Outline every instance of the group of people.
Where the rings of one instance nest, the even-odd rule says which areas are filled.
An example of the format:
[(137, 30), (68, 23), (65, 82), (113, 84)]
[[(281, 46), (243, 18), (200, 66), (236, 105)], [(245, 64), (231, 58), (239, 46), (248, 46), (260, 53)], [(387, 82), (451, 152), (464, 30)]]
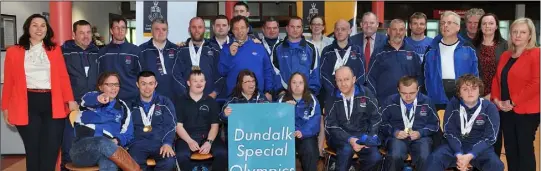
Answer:
[[(451, 11), (443, 12), (440, 22), (440, 34), (433, 39), (425, 36), (427, 17), (421, 13), (415, 13), (409, 18), (411, 37), (406, 37), (405, 20), (393, 19), (386, 34), (376, 33), (379, 26), (377, 16), (370, 12), (363, 14), (361, 24), (362, 32), (351, 37), (351, 24), (345, 20), (334, 22), (334, 41), (324, 35), (325, 19), (319, 15), (310, 20), (311, 40), (303, 36), (303, 19), (291, 16), (286, 27), (287, 37), (279, 38), (279, 22), (272, 18), (264, 21), (262, 37), (255, 35), (248, 21), (249, 6), (239, 1), (234, 7), (234, 18), (219, 16), (213, 21), (213, 38), (204, 40), (205, 24), (202, 18), (194, 17), (189, 23), (190, 38), (180, 46), (167, 40), (168, 24), (164, 19), (155, 19), (151, 24), (152, 39), (138, 46), (125, 41), (126, 19), (114, 17), (110, 25), (112, 41), (103, 48), (96, 47), (92, 41), (91, 24), (83, 19), (73, 24), (73, 39), (59, 46), (53, 41), (54, 33), (45, 17), (38, 14), (31, 15), (23, 25), (24, 32), (17, 45), (8, 49), (5, 62), (2, 111), (6, 124), (16, 127), (23, 140), (27, 157), (27, 170), (54, 170), (58, 149), (62, 146), (62, 166), (69, 162), (79, 166), (99, 166), (101, 170), (147, 170), (146, 161), (149, 157), (157, 161), (154, 170), (171, 170), (177, 166), (184, 170), (199, 169), (189, 158), (194, 153), (213, 154), (212, 170), (225, 170), (227, 166), (227, 120), (235, 109), (228, 105), (234, 103), (287, 103), (295, 106), (295, 126), (296, 148), (303, 170), (315, 171), (325, 143), (336, 152), (335, 170), (346, 171), (352, 165), (354, 153), (358, 156), (362, 170), (376, 169), (382, 161), (385, 170), (402, 170), (409, 153), (415, 170), (443, 170), (449, 167), (467, 170), (469, 165), (481, 170), (504, 170), (500, 157), (503, 131), (508, 170), (535, 170), (533, 142), (539, 121), (539, 49), (536, 45), (536, 33), (532, 21), (527, 18), (516, 19), (510, 26), (509, 43), (499, 33), (499, 21), (495, 14), (485, 13), (479, 8), (466, 12), (466, 34), (460, 34), (461, 16)], [(73, 123), (66, 118), (70, 111), (78, 112)], [(380, 147), (388, 153), (383, 162)], [(442, 121), (436, 113), (446, 110)]]

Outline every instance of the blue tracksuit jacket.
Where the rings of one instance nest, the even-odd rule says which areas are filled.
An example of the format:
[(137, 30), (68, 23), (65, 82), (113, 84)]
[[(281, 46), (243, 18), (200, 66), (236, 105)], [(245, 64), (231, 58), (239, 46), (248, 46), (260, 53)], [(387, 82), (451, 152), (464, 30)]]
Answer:
[[(68, 40), (61, 46), (66, 66), (70, 79), (71, 86), (73, 91), (74, 97), (79, 104), (84, 94), (91, 91), (96, 90), (96, 86), (99, 73), (98, 72), (97, 62), (99, 49), (93, 42), (84, 50), (76, 44), (74, 40)], [(88, 75), (85, 72), (85, 65), (89, 66)]]
[(272, 54), (272, 61), (274, 69), (276, 74), (274, 83), (274, 90), (277, 92), (287, 89), (287, 86), (289, 79), (293, 73), (298, 72), (302, 73), (308, 80), (309, 87), (313, 94), (317, 95), (321, 87), (319, 79), (320, 76), (319, 71), (319, 60), (317, 56), (318, 52), (312, 43), (308, 42), (303, 37), (298, 45), (299, 46), (292, 46), (287, 37), (282, 41), (281, 41), (275, 45)]
[(257, 80), (257, 84), (258, 88), (261, 93), (267, 92), (271, 92), (273, 88), (273, 79), (275, 75), (273, 71), (272, 65), (269, 57), (265, 49), (262, 44), (258, 44), (254, 43), (252, 39), (248, 39), (238, 50), (235, 56), (231, 56), (229, 47), (232, 43), (228, 44), (228, 46), (224, 46), (220, 54), (218, 70), (222, 77), (226, 77), (226, 82), (227, 92), (228, 96), (232, 91), (236, 84), (238, 74), (241, 70), (248, 69), (255, 73)]
[[(135, 137), (134, 141), (141, 140), (153, 140), (162, 142), (162, 144), (169, 144), (172, 148), (175, 138), (176, 134), (175, 130), (176, 126), (176, 115), (174, 106), (170, 99), (155, 92), (152, 98), (151, 102), (143, 102), (139, 96), (133, 101), (132, 106), (133, 125), (134, 129)], [(152, 129), (151, 132), (144, 132), (143, 130), (144, 126), (141, 115), (140, 108), (143, 108), (144, 112), (148, 114), (150, 109), (152, 105), (155, 105), (154, 111), (151, 122)]]
[(486, 100), (482, 100), (481, 105), (481, 111), (475, 120), (471, 131), (468, 135), (468, 137), (461, 137), (460, 119), (464, 119), (460, 117), (460, 105), (464, 105), (469, 120), (479, 105), (479, 103), (474, 107), (470, 109), (459, 100), (454, 97), (447, 105), (445, 112), (443, 129), (445, 137), (450, 147), (454, 152), (454, 154), (465, 154), (469, 153), (473, 154), (474, 158), (480, 153), (488, 149), (496, 142), (496, 138), (499, 130), (500, 119), (498, 110), (492, 102)]
[(334, 68), (337, 58), (335, 53), (335, 49), (337, 49), (339, 54), (342, 56), (344, 55), (349, 47), (351, 47), (351, 50), (349, 58), (345, 66), (350, 67), (356, 77), (356, 85), (359, 86), (364, 85), (365, 81), (365, 58), (363, 54), (362, 49), (359, 45), (355, 44), (350, 40), (348, 40), (348, 45), (343, 49), (339, 47), (335, 39), (332, 44), (328, 46), (323, 49), (322, 54), (320, 69), (320, 75), (321, 83), (324, 89), (328, 96), (332, 96), (338, 88), (336, 84), (334, 73)]
[[(439, 128), (439, 120), (437, 114), (433, 105), (428, 97), (418, 92), (417, 98), (417, 102), (416, 109), (414, 113), (414, 122), (412, 128), (412, 130), (420, 132), (421, 137), (429, 137), (433, 134), (438, 132)], [(403, 122), (402, 117), (400, 102), (402, 100), (399, 94), (395, 94), (388, 97), (382, 104), (380, 109), (382, 116), (381, 132), (385, 138), (389, 138), (394, 137), (398, 131), (404, 130), (405, 126)]]
[(165, 68), (161, 68), (161, 71), (159, 70), (157, 61), (159, 57), (159, 50), (155, 47), (153, 43), (153, 39), (150, 40), (140, 45), (139, 47), (141, 50), (140, 62), (143, 70), (151, 71), (155, 73), (158, 84), (156, 88), (157, 92), (166, 96), (170, 99), (173, 99), (175, 94), (179, 94), (185, 91), (183, 88), (178, 86), (173, 78), (173, 70), (172, 70), (174, 62), (177, 57), (178, 46), (167, 39), (165, 46), (162, 50), (163, 60), (162, 62), (165, 66)]
[[(206, 96), (214, 91), (219, 94), (221, 92), (223, 85), (223, 79), (220, 75), (218, 71), (219, 55), (220, 51), (211, 45), (207, 39), (202, 47), (199, 66), (205, 76), (206, 82), (204, 92)], [(179, 48), (178, 57), (175, 62), (173, 69), (173, 75), (175, 79), (178, 82), (185, 84), (189, 77), (192, 68), (192, 64), (189, 49), (188, 43), (186, 45)], [(196, 53), (199, 47), (195, 46)], [(186, 42), (190, 41), (189, 38)]]
[[(445, 94), (443, 87), (442, 76), (441, 57), (439, 48), (439, 44), (442, 38), (441, 36), (437, 36), (433, 41), (424, 57), (424, 72), (425, 86), (427, 94), (431, 99), (434, 104), (447, 104), (449, 100)], [(459, 41), (454, 52), (454, 57), (455, 79), (457, 79), (461, 76), (465, 74), (472, 74), (479, 77), (478, 66), (478, 59), (476, 55), (476, 51), (472, 48), (470, 44), (465, 42), (460, 36)]]
[(108, 71), (117, 72), (120, 77), (120, 91), (118, 95), (120, 99), (131, 99), (138, 95), (138, 90), (135, 83), (137, 82), (137, 77), (140, 72), (142, 68), (140, 62), (140, 56), (141, 56), (139, 47), (125, 41), (124, 43), (120, 44), (116, 44), (112, 43), (112, 42), (100, 50), (98, 54), (98, 62), (99, 74)]
[(220, 119), (224, 121), (227, 121), (228, 117), (226, 116), (225, 115), (223, 111), (229, 104), (246, 103), (269, 103), (268, 99), (266, 98), (264, 94), (260, 93), (257, 95), (253, 95), (250, 99), (246, 99), (244, 96), (240, 97), (230, 97), (223, 106), (221, 111), (219, 115)]
[(414, 50), (404, 42), (403, 42), (401, 47), (397, 50), (388, 43), (383, 47), (383, 51), (377, 54), (370, 60), (367, 86), (373, 91), (380, 102), (384, 100), (390, 95), (398, 93), (396, 86), (400, 78), (406, 75), (417, 77), (418, 83), (423, 83), (423, 76), (420, 57), (416, 54)]
[[(356, 85), (354, 94), (353, 111), (349, 120), (347, 117), (343, 102), (343, 96), (338, 91), (332, 99), (328, 100), (329, 104), (326, 104), (327, 115), (325, 118), (325, 130), (329, 141), (341, 142), (348, 143), (350, 138), (357, 137), (364, 145), (373, 146), (378, 146), (380, 142), (377, 134), (381, 123), (381, 116), (378, 110), (377, 102), (372, 92), (367, 88), (363, 86), (359, 88)], [(346, 104), (349, 111), (349, 103)]]
[[(320, 130), (321, 118), (321, 110), (320, 105), (315, 96), (311, 94), (312, 100), (309, 104), (304, 100), (306, 99), (301, 99), (296, 102), (295, 109), (295, 130), (299, 130), (302, 134), (302, 139), (309, 138), (318, 135)], [(286, 95), (282, 95), (278, 100), (279, 103), (286, 102), (283, 97)]]
[(125, 147), (130, 144), (133, 138), (133, 126), (131, 110), (125, 102), (117, 98), (111, 101), (107, 104), (102, 104), (97, 101), (97, 97), (102, 93), (96, 91), (85, 93), (82, 99), (81, 106), (89, 108), (89, 110), (82, 111), (81, 116), (75, 120), (75, 133), (77, 138), (103, 136), (110, 138), (117, 138), (121, 146)]

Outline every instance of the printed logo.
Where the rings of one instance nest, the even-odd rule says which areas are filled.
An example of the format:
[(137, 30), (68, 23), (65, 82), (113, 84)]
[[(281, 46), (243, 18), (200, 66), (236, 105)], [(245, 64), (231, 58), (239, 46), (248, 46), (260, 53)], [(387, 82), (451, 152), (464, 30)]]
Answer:
[(170, 57), (168, 58), (174, 58), (175, 52), (174, 54), (174, 50), (169, 50), (168, 56)]
[(364, 107), (362, 108), (366, 107), (366, 98), (365, 97), (361, 97), (360, 102), (360, 107)]
[(209, 107), (207, 105), (203, 105), (201, 106), (200, 106), (199, 110), (202, 111), (209, 111)]
[(357, 55), (356, 52), (352, 51), (351, 52), (350, 58), (353, 60), (356, 60), (357, 59)]
[(116, 114), (115, 117), (115, 122), (120, 123), (121, 115), (122, 114)]
[(213, 55), (213, 51), (209, 50), (207, 53), (209, 57), (210, 56), (213, 57), (214, 53)]
[(303, 118), (304, 120), (308, 120), (309, 118), (309, 112), (307, 109), (305, 112), (304, 110), (304, 114)]
[(163, 115), (162, 114), (161, 107), (160, 106), (156, 106), (154, 112), (155, 110), (154, 114), (157, 116)]
[(303, 61), (307, 61), (307, 55), (304, 51), (301, 56), (302, 56), (301, 59)]
[(485, 123), (485, 121), (483, 120), (477, 120), (475, 121), (476, 125), (484, 125)]
[(407, 52), (406, 57), (407, 60), (412, 60), (412, 53), (411, 52)]
[(125, 59), (125, 63), (128, 65), (130, 65), (132, 61), (131, 58), (131, 56), (126, 56)]
[(425, 106), (422, 106), (420, 112), (420, 116), (426, 116), (427, 114), (427, 110)]
[(258, 56), (258, 53), (254, 51), (253, 53), (252, 51), (252, 55), (256, 56), (257, 54)]

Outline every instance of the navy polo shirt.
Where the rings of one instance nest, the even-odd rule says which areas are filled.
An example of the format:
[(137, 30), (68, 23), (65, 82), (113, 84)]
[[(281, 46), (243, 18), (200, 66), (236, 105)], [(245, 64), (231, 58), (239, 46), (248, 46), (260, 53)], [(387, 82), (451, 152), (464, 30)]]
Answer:
[(203, 134), (206, 136), (210, 130), (212, 124), (219, 124), (219, 116), (220, 110), (217, 103), (214, 99), (209, 96), (203, 96), (198, 102), (194, 101), (188, 94), (181, 97), (175, 104), (175, 106), (178, 123), (182, 123), (184, 128), (191, 136), (194, 134)]

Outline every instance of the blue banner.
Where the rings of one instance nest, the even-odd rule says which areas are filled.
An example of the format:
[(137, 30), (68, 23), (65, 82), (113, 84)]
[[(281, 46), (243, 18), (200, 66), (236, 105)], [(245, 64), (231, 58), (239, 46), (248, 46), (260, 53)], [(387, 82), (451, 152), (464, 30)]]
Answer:
[(230, 104), (232, 112), (228, 119), (228, 145), (229, 167), (228, 171), (246, 171), (250, 170), (283, 171), (295, 171), (295, 140), (294, 133), (295, 129), (294, 120), (295, 115), (294, 110), (294, 106), (286, 103), (268, 103), (256, 104), (253, 103), (249, 104)]

